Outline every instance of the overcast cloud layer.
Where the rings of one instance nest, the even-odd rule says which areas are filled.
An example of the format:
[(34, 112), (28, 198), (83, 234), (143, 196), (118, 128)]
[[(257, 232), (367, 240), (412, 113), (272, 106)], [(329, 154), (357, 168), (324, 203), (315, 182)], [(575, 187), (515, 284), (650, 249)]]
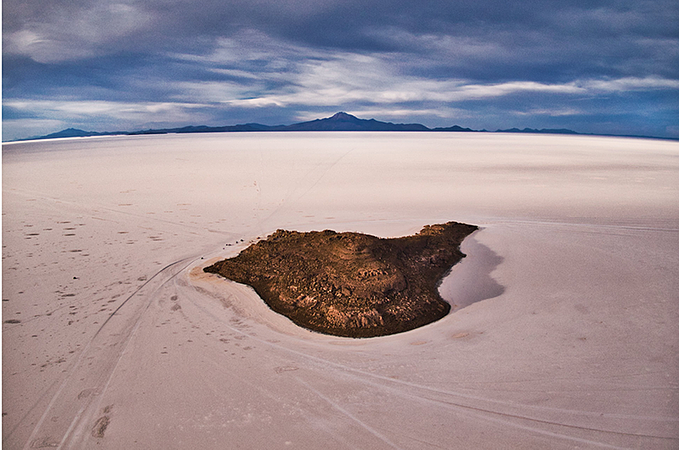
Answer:
[(679, 137), (679, 3), (674, 0), (603, 0), (505, 1), (269, 0), (154, 0), (113, 2), (106, 0), (4, 0), (3, 5), (3, 140), (30, 137), (73, 127), (95, 132), (192, 125), (228, 125), (250, 122), (278, 125), (328, 116), (341, 110), (366, 118), (397, 122), (419, 122), (431, 127), (457, 125), (479, 129), (518, 128), (569, 128), (582, 132)]

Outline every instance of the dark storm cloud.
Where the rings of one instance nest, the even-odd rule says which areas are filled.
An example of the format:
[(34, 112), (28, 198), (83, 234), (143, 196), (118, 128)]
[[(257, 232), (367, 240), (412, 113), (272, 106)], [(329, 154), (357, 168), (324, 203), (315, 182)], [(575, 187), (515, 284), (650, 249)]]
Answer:
[(561, 124), (565, 127), (584, 124), (601, 132), (620, 127), (619, 121), (663, 135), (679, 134), (666, 112), (675, 112), (679, 87), (679, 8), (674, 1), (490, 1), (291, 1), (146, 1), (142, 2), (5, 0), (3, 19), (3, 104), (11, 113), (2, 124), (6, 139), (41, 133), (44, 127), (77, 124), (117, 129), (150, 125), (219, 124), (253, 120), (286, 123), (330, 113), (340, 109), (388, 120), (420, 121), (432, 126), (450, 125), (453, 120), (474, 127), (491, 127), (489, 117), (500, 127)]

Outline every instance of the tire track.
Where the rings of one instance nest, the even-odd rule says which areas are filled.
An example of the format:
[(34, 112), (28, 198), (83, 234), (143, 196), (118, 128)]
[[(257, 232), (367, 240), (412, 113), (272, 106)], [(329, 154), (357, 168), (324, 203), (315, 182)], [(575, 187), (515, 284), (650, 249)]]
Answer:
[[(415, 401), (441, 408), (465, 413), (486, 421), (507, 427), (570, 442), (605, 448), (627, 448), (613, 443), (617, 441), (633, 439), (652, 442), (678, 443), (679, 435), (676, 431), (679, 419), (672, 417), (654, 417), (567, 409), (540, 405), (520, 404), (448, 389), (442, 389), (385, 376), (334, 362), (251, 334), (227, 323), (201, 305), (196, 296), (206, 296), (182, 276), (176, 286), (185, 293), (184, 298), (192, 302), (200, 312), (234, 332), (248, 337), (261, 344), (301, 358), (311, 363), (307, 368), (326, 372), (329, 366), (337, 370), (332, 376), (346, 378), (410, 402)], [(229, 298), (237, 298), (238, 294), (234, 292)], [(349, 411), (345, 408), (338, 410), (344, 413)], [(358, 417), (350, 416), (355, 421)]]
[(192, 256), (171, 263), (157, 272), (125, 299), (99, 328), (83, 350), (61, 383), (55, 389), (56, 383), (33, 406), (3, 441), (3, 444), (10, 440), (16, 429), (35, 423), (33, 430), (23, 446), (24, 450), (43, 447), (60, 448), (80, 448), (87, 427), (91, 426), (92, 419), (97, 412), (99, 402), (94, 400), (104, 393), (126, 348), (138, 325), (142, 316), (148, 309), (154, 298), (154, 293), (179, 274), (185, 268), (196, 259)]

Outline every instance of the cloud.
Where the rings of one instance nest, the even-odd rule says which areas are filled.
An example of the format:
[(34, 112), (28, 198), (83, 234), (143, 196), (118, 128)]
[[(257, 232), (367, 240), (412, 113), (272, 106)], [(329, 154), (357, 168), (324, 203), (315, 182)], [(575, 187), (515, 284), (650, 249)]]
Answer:
[(517, 82), (489, 85), (466, 84), (461, 81), (440, 81), (420, 80), (396, 81), (382, 87), (377, 86), (370, 89), (355, 86), (350, 83), (332, 82), (325, 79), (326, 83), (318, 83), (318, 79), (311, 77), (311, 79), (301, 79), (294, 92), (266, 95), (260, 97), (228, 101), (229, 104), (244, 106), (277, 106), (300, 105), (327, 106), (359, 101), (371, 104), (394, 104), (429, 101), (438, 102), (456, 102), (494, 98), (525, 92), (535, 92), (559, 94), (584, 94), (586, 90), (573, 84), (551, 85), (532, 82)]
[(634, 77), (630, 77), (608, 80), (592, 80), (585, 83), (588, 88), (594, 90), (606, 91), (615, 92), (613, 91), (622, 92), (646, 90), (671, 89), (679, 89), (679, 80), (666, 79), (655, 76), (642, 78)]
[(201, 109), (209, 108), (209, 105), (194, 103), (155, 102), (141, 102), (137, 103), (127, 102), (64, 100), (46, 100), (17, 99), (4, 102), (4, 106), (12, 109), (21, 114), (34, 117), (39, 121), (57, 121), (65, 123), (94, 123), (107, 126), (124, 123), (128, 125), (132, 124), (153, 123), (176, 123), (186, 121), (191, 121), (201, 118)]
[(94, 3), (83, 9), (54, 10), (53, 15), (40, 21), (30, 20), (17, 30), (4, 35), (4, 52), (16, 55), (25, 55), (40, 63), (50, 63), (87, 58), (96, 54), (100, 47), (106, 47), (119, 38), (127, 36), (143, 28), (149, 21), (150, 17), (138, 6), (128, 4), (103, 2)]
[(430, 126), (447, 125), (446, 121), (466, 118), (468, 126), (493, 127), (484, 120), (522, 119), (532, 128), (551, 120), (548, 126), (590, 125), (596, 116), (604, 129), (613, 119), (604, 120), (601, 111), (625, 111), (631, 127), (645, 120), (647, 129), (667, 130), (670, 112), (676, 111), (679, 70), (679, 35), (676, 28), (679, 4), (671, 0), (552, 0), (522, 2), (461, 0), (455, 2), (383, 0), (288, 0), (202, 0), (199, 5), (187, 0), (50, 0), (6, 0), (3, 4), (3, 101), (37, 120), (76, 121), (89, 129), (119, 125), (134, 128), (153, 123), (184, 124), (272, 120), (285, 124), (342, 110), (375, 115), (382, 119), (427, 120)]
[[(217, 67), (209, 69), (228, 77), (248, 79), (237, 84), (231, 81), (199, 82), (188, 82), (181, 85), (186, 98), (209, 99), (235, 106), (248, 107), (288, 106), (293, 105), (318, 106), (342, 105), (351, 102), (361, 102), (367, 104), (392, 104), (427, 101), (440, 102), (452, 102), (493, 98), (523, 92), (537, 92), (557, 94), (583, 94), (587, 89), (572, 82), (559, 84), (528, 81), (480, 84), (461, 79), (435, 79), (403, 73), (403, 67), (393, 63), (394, 55), (370, 54), (366, 55), (339, 51), (316, 49), (278, 42), (260, 34), (245, 33), (244, 37), (245, 43), (231, 39), (222, 41), (212, 54), (199, 57)], [(251, 43), (254, 37), (259, 46), (245, 45)], [(177, 55), (178, 59), (192, 59), (188, 56)]]
[(585, 112), (581, 109), (571, 108), (552, 108), (548, 109), (542, 108), (536, 108), (538, 109), (533, 109), (517, 111), (513, 111), (512, 113), (518, 116), (529, 116), (542, 115), (552, 117), (570, 116), (581, 115)]

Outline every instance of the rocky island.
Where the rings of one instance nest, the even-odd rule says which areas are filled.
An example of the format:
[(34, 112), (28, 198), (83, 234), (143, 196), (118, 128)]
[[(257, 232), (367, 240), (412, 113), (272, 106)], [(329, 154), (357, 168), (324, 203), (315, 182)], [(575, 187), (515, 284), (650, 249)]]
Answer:
[(476, 226), (453, 222), (425, 227), (415, 235), (396, 238), (381, 238), (359, 233), (326, 231), (301, 232), (280, 230), (245, 249), (236, 257), (220, 261), (204, 269), (205, 272), (218, 274), (233, 281), (250, 285), (271, 309), (290, 318), (296, 324), (315, 331), (344, 337), (373, 337), (408, 331), (440, 319), (450, 311), (450, 305), (441, 298), (438, 292), (438, 284), (451, 267), (465, 256), (459, 248), (464, 238), (476, 230)]

